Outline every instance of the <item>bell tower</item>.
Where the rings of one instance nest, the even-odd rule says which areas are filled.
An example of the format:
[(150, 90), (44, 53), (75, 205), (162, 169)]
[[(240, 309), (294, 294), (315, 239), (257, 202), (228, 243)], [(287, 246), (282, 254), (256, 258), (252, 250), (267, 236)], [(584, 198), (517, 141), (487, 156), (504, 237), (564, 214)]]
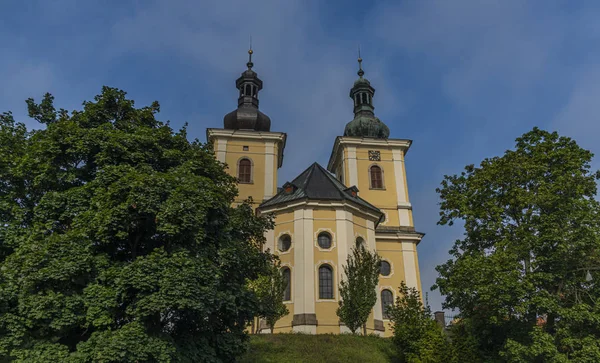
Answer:
[(211, 128), (207, 129), (207, 141), (212, 144), (217, 160), (227, 164), (229, 173), (237, 178), (239, 194), (235, 203), (239, 203), (251, 196), (256, 206), (277, 193), (277, 173), (283, 162), (283, 153), (286, 141), (286, 134), (279, 132), (270, 132), (271, 122), (270, 118), (259, 110), (259, 99), (258, 95), (263, 86), (262, 80), (258, 78), (257, 73), (252, 69), (254, 65), (252, 61), (253, 50), (248, 51), (249, 58), (247, 64), (247, 68), (236, 81), (238, 92), (238, 108), (224, 116), (223, 129)]
[(398, 295), (397, 288), (403, 280), (409, 286), (421, 291), (421, 287), (416, 246), (424, 235), (415, 231), (412, 214), (412, 206), (409, 199), (406, 174), (405, 157), (411, 145), (411, 140), (389, 138), (390, 131), (387, 125), (375, 116), (373, 98), (376, 91), (364, 75), (360, 53), (358, 60), (359, 65), (358, 78), (349, 92), (354, 104), (354, 118), (345, 126), (344, 135), (336, 138), (327, 169), (336, 175), (338, 179), (348, 187), (357, 187), (359, 196), (383, 212), (385, 219), (376, 226), (372, 226), (375, 237), (375, 249), (384, 262), (378, 285), (378, 301), (374, 308), (375, 319), (382, 319), (386, 325), (386, 330), (391, 328), (381, 301), (393, 302)]

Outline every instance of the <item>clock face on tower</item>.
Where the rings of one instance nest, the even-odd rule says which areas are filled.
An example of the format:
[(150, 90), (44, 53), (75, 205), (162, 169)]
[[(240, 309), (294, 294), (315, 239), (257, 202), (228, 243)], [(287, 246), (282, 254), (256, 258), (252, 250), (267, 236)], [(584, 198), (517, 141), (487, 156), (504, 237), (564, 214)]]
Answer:
[(369, 150), (368, 152), (369, 160), (372, 161), (380, 161), (380, 151)]

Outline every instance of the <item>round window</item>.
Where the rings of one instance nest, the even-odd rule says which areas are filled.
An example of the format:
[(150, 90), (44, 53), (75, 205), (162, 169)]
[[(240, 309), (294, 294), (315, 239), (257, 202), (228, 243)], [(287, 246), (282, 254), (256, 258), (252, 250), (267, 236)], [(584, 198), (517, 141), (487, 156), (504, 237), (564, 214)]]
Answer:
[(278, 247), (280, 252), (285, 252), (289, 250), (291, 246), (291, 238), (289, 235), (285, 234), (279, 238)]
[(331, 237), (328, 233), (324, 232), (323, 232), (318, 235), (318, 243), (319, 247), (323, 249), (327, 249), (331, 248)]
[(391, 272), (391, 265), (386, 261), (381, 261), (380, 268), (380, 274), (384, 276), (389, 276)]

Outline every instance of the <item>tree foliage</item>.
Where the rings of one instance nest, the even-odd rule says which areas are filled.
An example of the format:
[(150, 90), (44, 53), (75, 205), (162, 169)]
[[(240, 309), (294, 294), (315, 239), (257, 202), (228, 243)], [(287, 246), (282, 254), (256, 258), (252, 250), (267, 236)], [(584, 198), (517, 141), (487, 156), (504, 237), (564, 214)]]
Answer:
[(235, 179), (228, 175), (206, 145), (188, 141), (185, 128), (177, 132), (155, 118), (159, 105), (137, 108), (122, 90), (104, 87), (94, 101), (84, 102), (82, 110), (69, 113), (64, 110), (55, 111), (52, 95), (46, 94), (40, 104), (28, 99), (29, 115), (46, 126), (41, 130), (29, 130), (7, 113), (0, 115), (0, 360), (47, 362), (170, 362), (229, 362), (242, 351), (246, 325), (258, 309), (256, 298), (246, 286), (246, 281), (264, 273), (271, 260), (270, 254), (260, 252), (265, 229), (272, 227), (269, 220), (256, 217), (248, 203), (231, 208), (236, 192)]
[(403, 281), (399, 289), (398, 296), (393, 306), (388, 307), (388, 314), (392, 323), (393, 335), (393, 341), (399, 352), (400, 358), (402, 362), (411, 363), (419, 363), (423, 362), (434, 363), (450, 362), (452, 357), (450, 347), (439, 325), (432, 317), (429, 307), (423, 305), (420, 294), (417, 289), (408, 287)]
[(348, 256), (347, 264), (343, 266), (345, 277), (340, 284), (339, 290), (341, 298), (338, 305), (337, 314), (342, 322), (354, 333), (361, 327), (363, 328), (363, 334), (366, 335), (366, 323), (370, 313), (377, 300), (377, 296), (376, 287), (378, 282), (380, 269), (381, 260), (377, 253), (367, 250), (362, 244), (358, 244), (352, 251), (352, 254)]
[(437, 286), (446, 297), (445, 307), (460, 309), (461, 318), (468, 319), (471, 332), (477, 338), (479, 349), (487, 361), (537, 362), (600, 361), (600, 232), (599, 204), (595, 198), (598, 174), (591, 171), (590, 163), (593, 155), (580, 147), (572, 139), (535, 128), (516, 140), (516, 148), (505, 152), (504, 156), (485, 159), (478, 168), (470, 164), (460, 175), (446, 176), (438, 190), (441, 198), (440, 225), (450, 225), (457, 220), (464, 222), (464, 238), (455, 242), (451, 251), (452, 259), (437, 268), (439, 275)]
[(254, 280), (249, 282), (249, 287), (255, 294), (257, 298), (259, 307), (257, 317), (265, 320), (272, 333), (275, 325), (277, 321), (289, 313), (288, 309), (283, 302), (284, 294), (287, 284), (282, 275), (278, 261), (274, 261), (269, 267), (267, 271)]

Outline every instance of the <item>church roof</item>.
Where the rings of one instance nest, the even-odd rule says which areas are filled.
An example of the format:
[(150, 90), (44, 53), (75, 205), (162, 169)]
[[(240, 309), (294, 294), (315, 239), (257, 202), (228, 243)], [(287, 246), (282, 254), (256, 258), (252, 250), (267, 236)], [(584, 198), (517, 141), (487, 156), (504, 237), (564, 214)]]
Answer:
[(355, 186), (347, 187), (338, 180), (324, 168), (315, 162), (298, 176), (291, 182), (286, 182), (276, 195), (262, 203), (258, 208), (270, 207), (298, 200), (333, 200), (350, 201), (375, 213), (383, 216), (383, 213), (376, 207), (358, 196), (358, 190)]

